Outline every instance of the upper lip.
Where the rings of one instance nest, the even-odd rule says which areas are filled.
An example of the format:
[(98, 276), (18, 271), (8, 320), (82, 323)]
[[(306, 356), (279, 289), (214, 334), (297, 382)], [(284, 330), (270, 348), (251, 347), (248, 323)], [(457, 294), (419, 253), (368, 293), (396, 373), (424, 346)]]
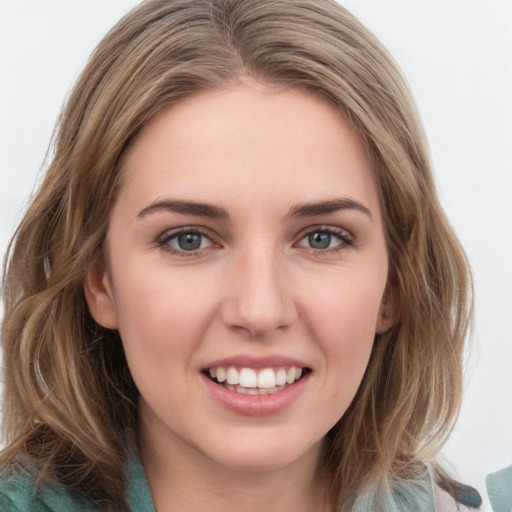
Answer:
[(286, 356), (278, 355), (274, 355), (262, 357), (256, 357), (248, 355), (238, 355), (215, 360), (207, 363), (203, 368), (230, 367), (250, 368), (254, 369), (273, 368), (291, 367), (304, 368), (309, 367), (306, 363), (297, 359)]

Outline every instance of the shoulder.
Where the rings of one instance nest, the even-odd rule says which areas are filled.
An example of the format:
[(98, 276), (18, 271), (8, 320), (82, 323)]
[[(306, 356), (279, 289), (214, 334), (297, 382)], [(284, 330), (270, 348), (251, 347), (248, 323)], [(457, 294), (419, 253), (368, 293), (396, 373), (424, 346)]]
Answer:
[(7, 472), (3, 470), (0, 473), (0, 510), (12, 512), (72, 512), (76, 511), (85, 512), (98, 512), (87, 501), (68, 491), (65, 487), (57, 485), (50, 485), (39, 488), (36, 487), (34, 480), (27, 472)]
[[(25, 470), (8, 471), (0, 467), (0, 512), (99, 512), (98, 507), (85, 497), (79, 495), (59, 483), (53, 483), (46, 485), (37, 486), (33, 475)], [(128, 469), (127, 500), (130, 510), (141, 512), (155, 512), (150, 490), (145, 475), (143, 468), (137, 456), (131, 454)]]
[(443, 471), (439, 471), (437, 465), (426, 465), (422, 474), (418, 473), (416, 478), (411, 480), (406, 479), (395, 483), (392, 495), (394, 499), (393, 506), (382, 507), (390, 511), (408, 511), (412, 510), (424, 512), (474, 512), (480, 509), (482, 501), (479, 493), (474, 488), (460, 483), (447, 476)]

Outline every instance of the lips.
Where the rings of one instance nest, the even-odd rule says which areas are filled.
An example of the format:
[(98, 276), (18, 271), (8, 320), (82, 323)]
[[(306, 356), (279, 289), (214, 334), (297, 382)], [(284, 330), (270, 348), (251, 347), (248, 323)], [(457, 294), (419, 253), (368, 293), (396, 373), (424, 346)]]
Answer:
[(277, 413), (285, 409), (300, 397), (307, 384), (312, 370), (298, 361), (275, 359), (255, 360), (248, 358), (235, 360), (225, 360), (213, 363), (202, 370), (203, 380), (210, 395), (223, 406), (236, 413), (251, 416), (265, 416)]

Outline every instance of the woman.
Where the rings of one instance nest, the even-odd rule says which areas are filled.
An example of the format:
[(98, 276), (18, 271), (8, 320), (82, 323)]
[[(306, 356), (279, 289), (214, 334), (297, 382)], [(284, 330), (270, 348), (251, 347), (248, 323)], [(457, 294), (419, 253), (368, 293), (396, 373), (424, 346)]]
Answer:
[(0, 501), (7, 510), (194, 510), (206, 505), (209, 510), (427, 510), (478, 504), (477, 494), (451, 480), (431, 463), (453, 424), (460, 405), (463, 346), (471, 314), (471, 285), (466, 258), (438, 203), (421, 126), (407, 88), (393, 61), (370, 33), (345, 10), (332, 1), (151, 0), (143, 3), (117, 24), (98, 47), (74, 89), (60, 120), (54, 159), (13, 240), (4, 281), (5, 318), (2, 328), (5, 372), (3, 476)]

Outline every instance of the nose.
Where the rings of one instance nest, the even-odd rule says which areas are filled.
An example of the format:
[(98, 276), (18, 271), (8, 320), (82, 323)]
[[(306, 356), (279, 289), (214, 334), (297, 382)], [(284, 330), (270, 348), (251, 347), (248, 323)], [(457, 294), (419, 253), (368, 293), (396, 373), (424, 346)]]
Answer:
[(261, 251), (241, 254), (233, 258), (233, 262), (225, 269), (228, 276), (225, 280), (224, 295), (221, 314), (223, 321), (229, 328), (244, 332), (256, 338), (270, 337), (280, 331), (287, 329), (295, 322), (297, 315), (293, 298), (293, 287), (284, 263), (280, 262), (274, 251), (270, 249)]

